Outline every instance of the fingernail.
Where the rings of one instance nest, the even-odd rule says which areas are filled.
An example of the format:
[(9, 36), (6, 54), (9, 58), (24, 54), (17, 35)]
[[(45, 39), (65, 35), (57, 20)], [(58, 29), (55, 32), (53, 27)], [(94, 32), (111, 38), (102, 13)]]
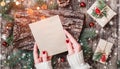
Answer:
[(44, 54), (47, 52), (45, 51), (41, 52)]
[(66, 43), (69, 43), (69, 40), (67, 38)]

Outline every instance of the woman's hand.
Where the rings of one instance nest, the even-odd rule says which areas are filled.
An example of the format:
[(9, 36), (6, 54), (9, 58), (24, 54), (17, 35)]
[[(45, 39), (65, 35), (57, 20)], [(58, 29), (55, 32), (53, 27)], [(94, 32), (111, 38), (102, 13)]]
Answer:
[(81, 46), (80, 45), (72, 36), (68, 31), (64, 30), (67, 37), (66, 42), (67, 43), (68, 55), (73, 55), (71, 54), (77, 53), (81, 51)]
[(36, 43), (34, 45), (33, 56), (34, 54), (34, 60), (35, 64), (41, 63), (44, 62), (51, 60), (51, 56), (48, 56), (48, 55), (47, 51), (43, 51), (42, 54), (38, 54), (38, 47)]

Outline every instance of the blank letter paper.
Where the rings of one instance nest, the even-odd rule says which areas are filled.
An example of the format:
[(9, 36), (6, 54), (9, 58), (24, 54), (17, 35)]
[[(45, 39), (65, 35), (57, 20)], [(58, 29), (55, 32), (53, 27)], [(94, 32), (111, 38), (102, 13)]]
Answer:
[(67, 48), (66, 41), (66, 37), (61, 23), (60, 19), (58, 15), (54, 16), (53, 16), (49, 18), (47, 18), (37, 22), (29, 24), (29, 26), (31, 30), (35, 40), (37, 44), (40, 51), (40, 52), (45, 51), (47, 51), (49, 55), (54, 55), (67, 51), (66, 46)]

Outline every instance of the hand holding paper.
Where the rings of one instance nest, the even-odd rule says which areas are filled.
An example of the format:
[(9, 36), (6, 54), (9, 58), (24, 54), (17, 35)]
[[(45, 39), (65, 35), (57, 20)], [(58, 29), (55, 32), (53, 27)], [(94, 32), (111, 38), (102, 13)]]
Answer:
[(58, 15), (48, 18), (45, 19), (31, 24), (29, 25), (30, 27), (35, 40), (38, 45), (38, 47), (40, 51), (40, 52), (45, 50), (45, 51), (49, 52), (49, 55), (54, 55), (67, 51), (66, 46), (66, 37), (64, 32), (63, 29), (60, 19)]

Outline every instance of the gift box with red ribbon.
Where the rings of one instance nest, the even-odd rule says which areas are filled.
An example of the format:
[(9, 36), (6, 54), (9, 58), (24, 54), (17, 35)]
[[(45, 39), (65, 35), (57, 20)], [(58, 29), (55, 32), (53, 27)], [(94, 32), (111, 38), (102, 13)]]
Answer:
[(110, 55), (112, 47), (113, 47), (113, 43), (106, 41), (107, 40), (100, 39), (97, 47), (95, 52), (93, 56), (93, 60), (97, 61), (101, 63), (105, 64), (107, 60), (109, 55)]

